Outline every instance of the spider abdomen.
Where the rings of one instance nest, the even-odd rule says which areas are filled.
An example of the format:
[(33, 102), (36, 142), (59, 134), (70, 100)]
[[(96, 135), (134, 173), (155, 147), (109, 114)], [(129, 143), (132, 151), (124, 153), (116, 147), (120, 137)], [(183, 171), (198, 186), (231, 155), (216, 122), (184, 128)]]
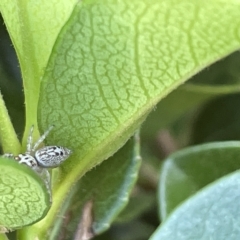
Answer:
[(59, 146), (47, 146), (40, 149), (35, 152), (35, 158), (39, 166), (47, 168), (51, 168), (58, 167), (62, 162), (68, 158), (72, 151), (67, 148)]

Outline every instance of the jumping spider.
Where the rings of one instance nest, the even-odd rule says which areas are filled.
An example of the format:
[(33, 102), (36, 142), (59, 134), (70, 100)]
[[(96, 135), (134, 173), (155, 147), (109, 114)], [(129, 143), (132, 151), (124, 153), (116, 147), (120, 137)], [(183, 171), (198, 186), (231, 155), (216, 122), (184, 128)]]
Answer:
[(42, 143), (53, 128), (54, 127), (53, 125), (49, 127), (49, 128), (38, 140), (34, 145), (32, 148), (33, 132), (34, 126), (31, 127), (29, 135), (27, 141), (27, 150), (25, 153), (15, 156), (12, 154), (8, 153), (4, 154), (5, 157), (12, 158), (19, 162), (19, 163), (28, 165), (30, 167), (34, 170), (38, 171), (39, 168), (53, 168), (57, 167), (64, 161), (69, 157), (72, 152), (72, 151), (67, 148), (59, 146), (46, 146), (41, 148), (37, 150), (37, 149), (41, 143)]
[(69, 157), (72, 152), (70, 149), (60, 146), (46, 146), (41, 148), (37, 150), (39, 146), (45, 139), (54, 126), (53, 125), (49, 127), (49, 128), (38, 140), (34, 145), (35, 146), (32, 146), (33, 138), (33, 132), (34, 126), (31, 127), (29, 135), (27, 141), (27, 149), (25, 153), (20, 154), (16, 156), (10, 153), (7, 153), (3, 155), (5, 157), (12, 158), (19, 162), (20, 164), (24, 164), (30, 167), (41, 176), (41, 177), (44, 181), (48, 190), (48, 191), (51, 198), (51, 194), (50, 179), (51, 181), (50, 175), (47, 169), (45, 168), (53, 168), (57, 167), (64, 161)]

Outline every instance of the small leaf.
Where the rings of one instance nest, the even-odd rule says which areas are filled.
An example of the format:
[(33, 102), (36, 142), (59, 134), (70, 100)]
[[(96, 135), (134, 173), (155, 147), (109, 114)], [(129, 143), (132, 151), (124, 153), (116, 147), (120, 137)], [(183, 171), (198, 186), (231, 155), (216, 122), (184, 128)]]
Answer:
[(169, 156), (163, 164), (159, 186), (160, 216), (164, 220), (174, 208), (187, 198), (192, 195), (200, 189), (215, 180), (240, 168), (240, 142), (236, 141), (230, 142), (220, 142), (201, 145), (184, 149)]
[(240, 220), (240, 216), (239, 212), (240, 206), (240, 172), (238, 171), (216, 181), (204, 188), (177, 208), (155, 232), (149, 240), (194, 240), (192, 239), (203, 240), (209, 239), (214, 240), (221, 240), (232, 239), (230, 240), (240, 239), (240, 229), (238, 224)]
[(10, 230), (20, 228), (27, 225), (32, 224), (42, 218), (46, 215), (50, 206), (50, 197), (45, 185), (41, 178), (30, 168), (19, 163), (14, 160), (10, 159), (0, 158), (0, 190), (0, 224), (1, 228), (10, 229)]
[(79, 200), (73, 200), (75, 204), (71, 211), (73, 214), (77, 212), (86, 201), (93, 200), (94, 223), (93, 228), (95, 234), (99, 234), (107, 229), (119, 213), (126, 205), (129, 199), (130, 194), (137, 177), (141, 161), (139, 154), (139, 140), (132, 137), (124, 147), (113, 156), (99, 166), (92, 170), (83, 177), (78, 185), (78, 191), (76, 195)]

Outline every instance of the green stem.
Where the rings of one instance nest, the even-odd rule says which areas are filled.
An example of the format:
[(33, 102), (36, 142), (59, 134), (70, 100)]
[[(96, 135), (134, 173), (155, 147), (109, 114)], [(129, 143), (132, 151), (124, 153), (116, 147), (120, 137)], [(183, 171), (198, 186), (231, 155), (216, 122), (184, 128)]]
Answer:
[(8, 112), (1, 94), (0, 95), (0, 138), (3, 150), (5, 153), (9, 153), (18, 154), (21, 150), (21, 146), (14, 129), (9, 116)]

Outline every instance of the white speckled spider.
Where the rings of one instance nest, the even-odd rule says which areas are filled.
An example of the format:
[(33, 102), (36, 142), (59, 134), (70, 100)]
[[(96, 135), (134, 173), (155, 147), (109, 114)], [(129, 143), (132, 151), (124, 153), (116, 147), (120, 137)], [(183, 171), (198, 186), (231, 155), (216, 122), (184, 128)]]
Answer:
[(21, 164), (25, 164), (32, 168), (33, 170), (38, 171), (42, 168), (52, 168), (57, 167), (65, 160), (69, 157), (72, 152), (72, 151), (67, 148), (59, 146), (46, 146), (37, 150), (38, 147), (45, 139), (54, 126), (53, 125), (49, 127), (49, 128), (38, 140), (34, 145), (32, 148), (32, 138), (34, 126), (31, 127), (29, 135), (27, 141), (27, 150), (25, 153), (15, 156), (12, 154), (8, 153), (4, 154), (5, 157), (12, 158), (16, 160)]

